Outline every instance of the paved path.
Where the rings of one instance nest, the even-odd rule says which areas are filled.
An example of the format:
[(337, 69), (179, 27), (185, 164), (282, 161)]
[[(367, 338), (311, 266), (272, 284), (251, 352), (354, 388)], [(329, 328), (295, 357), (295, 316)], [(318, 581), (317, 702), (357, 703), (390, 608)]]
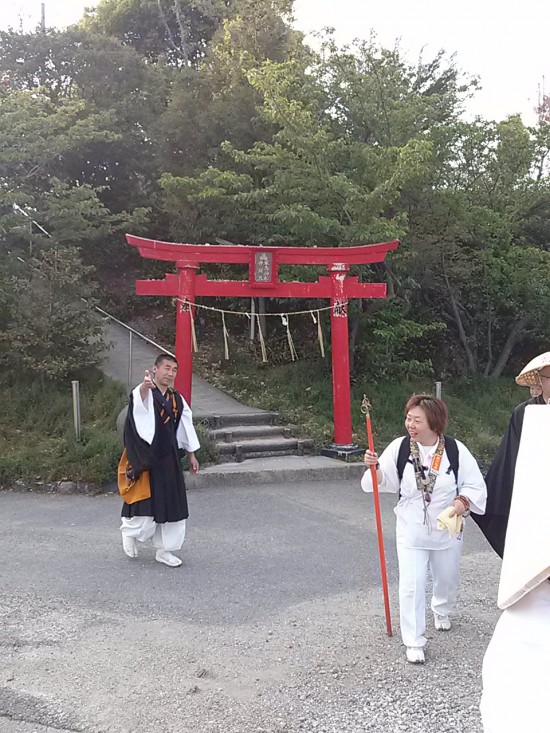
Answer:
[[(495, 603), (499, 563), (472, 524), (463, 557), (460, 602), (452, 632), (436, 633), (430, 623), (428, 660), (423, 669), (406, 664), (398, 636), (386, 638), (371, 500), (352, 481), (336, 483), (295, 483), (189, 492), (191, 515), (181, 568), (171, 569), (154, 562), (152, 548), (145, 548), (135, 562), (122, 555), (118, 530), (119, 500), (112, 496), (93, 497), (0, 493), (0, 618), (0, 732), (5, 733), (359, 733), (444, 733), (481, 733), (478, 710), (481, 660), (497, 617)], [(391, 497), (382, 496), (394, 624), (397, 633), (396, 562)]]
[[(159, 350), (134, 334), (132, 341), (132, 366), (129, 380), (129, 332), (122, 326), (107, 319), (105, 327), (105, 335), (107, 342), (111, 342), (111, 347), (106, 353), (101, 366), (104, 373), (128, 386), (129, 382), (132, 387), (142, 380), (145, 369), (151, 369), (154, 360), (158, 354)], [(264, 411), (254, 407), (245, 406), (222, 391), (213, 386), (197, 375), (193, 375), (192, 390), (192, 403), (194, 418), (201, 419), (213, 415), (259, 413)]]

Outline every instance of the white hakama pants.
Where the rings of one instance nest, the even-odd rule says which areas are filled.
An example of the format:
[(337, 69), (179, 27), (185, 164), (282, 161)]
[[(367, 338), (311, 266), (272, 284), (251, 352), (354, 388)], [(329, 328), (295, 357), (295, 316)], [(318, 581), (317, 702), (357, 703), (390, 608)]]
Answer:
[(426, 588), (429, 568), (433, 582), (433, 590), (431, 604), (432, 611), (441, 616), (448, 616), (455, 608), (460, 559), (463, 541), (456, 540), (449, 549), (422, 549), (405, 547), (398, 539), (397, 545), (399, 572), (399, 605), (401, 634), (404, 645), (408, 647), (424, 647), (426, 643)]
[(548, 696), (550, 692), (550, 583), (545, 581), (503, 612), (498, 622), (483, 661), (483, 692), (480, 706), (485, 733), (548, 733), (550, 729), (550, 709), (548, 703)]
[(142, 543), (151, 540), (152, 544), (155, 548), (171, 552), (180, 550), (184, 542), (186, 530), (186, 520), (157, 524), (151, 516), (135, 516), (131, 518), (122, 517), (121, 531), (124, 536), (133, 538)]

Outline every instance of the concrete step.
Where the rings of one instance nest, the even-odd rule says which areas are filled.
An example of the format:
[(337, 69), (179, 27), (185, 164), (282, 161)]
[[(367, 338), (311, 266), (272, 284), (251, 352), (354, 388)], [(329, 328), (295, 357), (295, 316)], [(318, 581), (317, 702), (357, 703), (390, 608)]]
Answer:
[(266, 411), (259, 411), (255, 412), (251, 412), (228, 414), (214, 414), (201, 418), (211, 429), (220, 429), (227, 426), (273, 425), (279, 421), (279, 413)]
[(307, 451), (313, 449), (315, 443), (310, 439), (288, 438), (273, 436), (267, 438), (263, 438), (244, 439), (228, 443), (218, 443), (217, 448), (222, 459), (232, 456), (234, 460), (241, 461), (248, 457), (256, 457), (264, 455), (272, 456), (283, 453), (288, 454), (297, 453), (302, 454)]
[(292, 425), (235, 425), (212, 430), (209, 433), (210, 438), (217, 442), (234, 442), (242, 439), (251, 438), (259, 438), (277, 436), (288, 438), (294, 437), (299, 430), (298, 426)]
[(259, 458), (239, 463), (222, 463), (201, 469), (196, 476), (185, 475), (186, 485), (190, 490), (214, 487), (222, 487), (227, 488), (279, 483), (284, 484), (293, 484), (299, 481), (328, 481), (351, 480), (357, 484), (357, 490), (360, 491), (360, 480), (364, 472), (364, 465), (360, 463), (350, 463), (322, 456), (312, 455), (301, 456), (289, 455), (290, 456)]
[[(235, 454), (235, 462), (239, 462), (259, 459), (289, 456), (303, 456), (307, 451), (299, 448), (293, 448), (273, 450), (264, 450), (256, 452), (238, 453)], [(241, 459), (237, 458), (240, 454)], [(227, 459), (227, 456), (223, 457)]]

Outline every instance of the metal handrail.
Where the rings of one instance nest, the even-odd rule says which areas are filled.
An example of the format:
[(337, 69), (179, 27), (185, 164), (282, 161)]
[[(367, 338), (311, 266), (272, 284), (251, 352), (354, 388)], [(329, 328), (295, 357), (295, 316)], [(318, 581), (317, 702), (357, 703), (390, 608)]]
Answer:
[(175, 355), (164, 347), (160, 345), (154, 341), (118, 319), (114, 316), (105, 311), (98, 306), (94, 306), (95, 310), (114, 321), (125, 328), (130, 332), (138, 336), (158, 349), (167, 354), (175, 358)]

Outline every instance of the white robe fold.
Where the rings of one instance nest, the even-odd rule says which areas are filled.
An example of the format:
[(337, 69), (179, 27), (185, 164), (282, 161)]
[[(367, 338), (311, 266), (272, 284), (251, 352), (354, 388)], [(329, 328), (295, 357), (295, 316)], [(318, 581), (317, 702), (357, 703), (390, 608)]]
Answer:
[(550, 540), (549, 521), (550, 499), (550, 405), (531, 405), (526, 407), (516, 465), (497, 604), (504, 610), (498, 622), (483, 661), (483, 693), (480, 707), (485, 733), (548, 733), (550, 729), (550, 716), (547, 699), (550, 688), (550, 581)]

